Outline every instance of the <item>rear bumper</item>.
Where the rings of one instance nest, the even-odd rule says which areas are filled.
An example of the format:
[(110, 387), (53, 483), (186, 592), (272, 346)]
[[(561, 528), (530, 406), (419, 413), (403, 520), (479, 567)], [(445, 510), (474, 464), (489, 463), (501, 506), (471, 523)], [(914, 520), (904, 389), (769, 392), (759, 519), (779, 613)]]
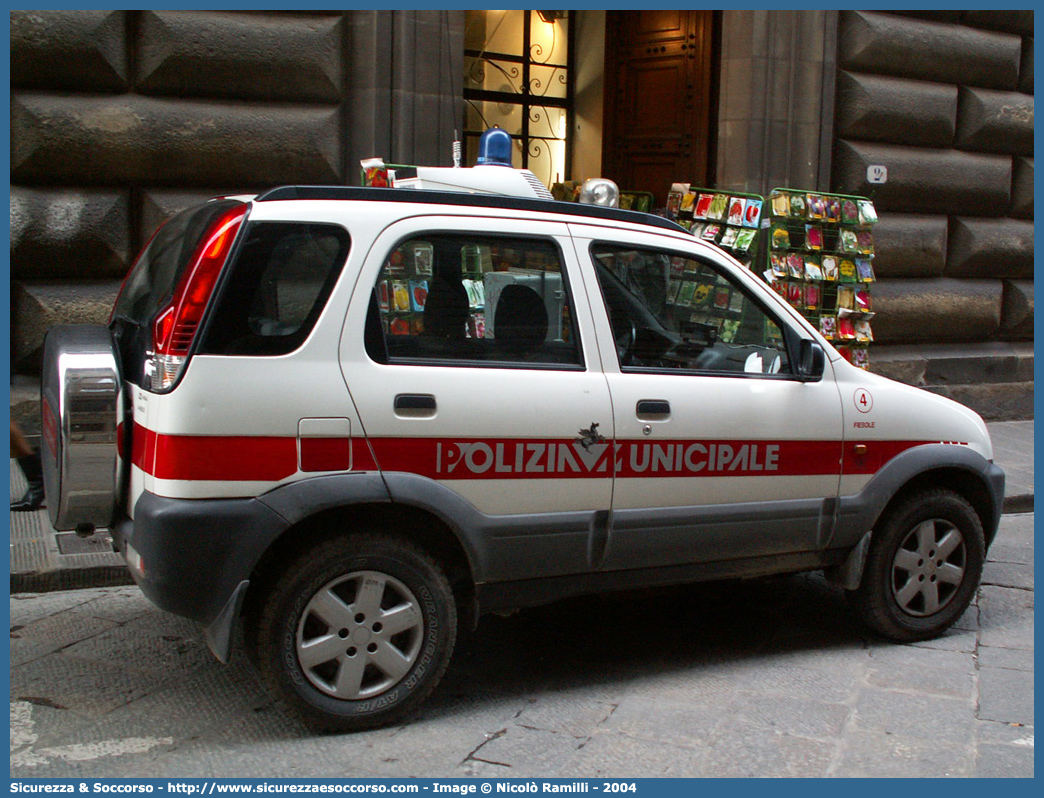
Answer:
[[(209, 633), (214, 626), (228, 626), (226, 620), (242, 596), (245, 585), (264, 551), (290, 525), (286, 520), (256, 499), (196, 500), (162, 498), (146, 492), (137, 501), (134, 521), (127, 518), (114, 526), (114, 541), (128, 563), (132, 576), (148, 599), (161, 609), (199, 622), (208, 627), (208, 641), (219, 659), (227, 660), (227, 641), (215, 641)], [(231, 628), (217, 636), (228, 638)]]

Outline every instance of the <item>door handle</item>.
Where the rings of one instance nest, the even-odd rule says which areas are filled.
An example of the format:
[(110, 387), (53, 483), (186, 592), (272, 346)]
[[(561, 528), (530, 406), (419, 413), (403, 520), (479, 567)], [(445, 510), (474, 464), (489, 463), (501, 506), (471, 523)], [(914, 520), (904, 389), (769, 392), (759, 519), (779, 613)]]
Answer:
[(437, 405), (435, 397), (429, 394), (397, 394), (394, 399), (394, 410), (397, 412), (403, 411), (409, 414), (426, 414), (433, 413), (437, 410)]
[(650, 416), (665, 416), (670, 415), (671, 409), (669, 401), (663, 400), (638, 400), (636, 408), (636, 413), (639, 417)]

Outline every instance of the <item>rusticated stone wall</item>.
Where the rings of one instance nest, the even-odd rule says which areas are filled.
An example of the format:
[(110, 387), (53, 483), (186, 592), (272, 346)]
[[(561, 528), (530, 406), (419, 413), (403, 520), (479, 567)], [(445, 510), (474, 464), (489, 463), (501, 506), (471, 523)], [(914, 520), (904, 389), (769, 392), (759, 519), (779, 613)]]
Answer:
[(155, 226), (179, 209), (217, 194), (248, 192), (287, 183), (359, 184), (359, 159), (376, 155), (397, 163), (450, 164), (453, 132), (462, 110), (463, 11), (234, 12), (228, 11), (11, 11), (11, 184), (12, 362), (14, 371), (31, 374), (37, 370), (43, 333), (52, 323), (106, 321), (121, 279)]
[[(903, 14), (845, 11), (839, 23), (833, 190), (874, 197), (881, 219), (875, 230), (877, 284), (874, 289), (876, 341), (887, 344), (1016, 342), (1033, 339), (1033, 11), (947, 11)], [(888, 167), (887, 184), (874, 186), (867, 181), (867, 167), (873, 163)]]

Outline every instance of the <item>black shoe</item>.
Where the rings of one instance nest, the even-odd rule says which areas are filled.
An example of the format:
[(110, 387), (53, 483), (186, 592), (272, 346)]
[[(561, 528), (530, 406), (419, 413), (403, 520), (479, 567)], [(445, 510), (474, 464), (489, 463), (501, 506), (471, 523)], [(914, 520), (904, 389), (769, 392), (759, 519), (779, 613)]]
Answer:
[(15, 512), (22, 512), (35, 511), (44, 506), (45, 496), (43, 482), (42, 468), (39, 451), (30, 455), (16, 459), (30, 485), (22, 498), (11, 503), (10, 511)]

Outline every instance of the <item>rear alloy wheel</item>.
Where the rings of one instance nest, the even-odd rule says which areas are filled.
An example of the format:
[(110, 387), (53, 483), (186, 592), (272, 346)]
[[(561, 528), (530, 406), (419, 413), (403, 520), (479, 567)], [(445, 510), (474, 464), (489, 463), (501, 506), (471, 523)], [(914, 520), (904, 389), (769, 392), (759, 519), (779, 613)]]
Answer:
[(934, 490), (912, 496), (902, 503), (874, 531), (862, 583), (854, 595), (856, 609), (866, 623), (884, 636), (901, 641), (921, 640), (939, 635), (953, 624), (967, 608), (978, 586), (985, 557), (985, 547), (981, 521), (964, 497), (946, 490)]
[(328, 541), (303, 555), (287, 569), (260, 613), (257, 635), (258, 664), (265, 680), (306, 722), (328, 731), (359, 730), (384, 725), (415, 709), (435, 688), (451, 658), (456, 634), (456, 611), (452, 591), (439, 565), (427, 555), (404, 540), (375, 535), (359, 535)]

